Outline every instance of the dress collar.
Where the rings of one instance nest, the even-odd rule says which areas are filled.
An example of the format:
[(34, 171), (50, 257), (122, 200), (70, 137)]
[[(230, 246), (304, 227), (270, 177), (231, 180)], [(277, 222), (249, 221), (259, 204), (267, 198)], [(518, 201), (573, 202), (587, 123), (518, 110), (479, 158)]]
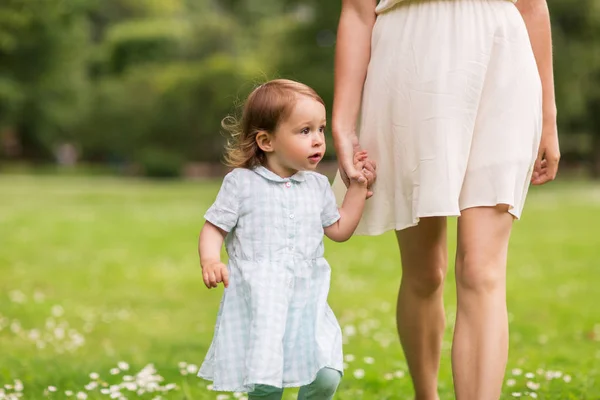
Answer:
[(272, 181), (281, 183), (282, 182), (286, 182), (292, 180), (292, 181), (301, 182), (305, 180), (305, 174), (303, 171), (299, 171), (290, 177), (288, 178), (283, 178), (273, 172), (265, 167), (261, 165), (254, 168), (254, 172), (267, 179)]

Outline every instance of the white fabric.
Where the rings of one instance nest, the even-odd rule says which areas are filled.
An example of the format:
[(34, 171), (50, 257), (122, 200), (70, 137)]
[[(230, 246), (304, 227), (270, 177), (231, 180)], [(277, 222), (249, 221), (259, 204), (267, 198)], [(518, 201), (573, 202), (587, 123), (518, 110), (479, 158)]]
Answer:
[[(504, 0), (414, 1), (410, 0), (378, 16), (372, 33), (372, 53), (364, 88), (358, 132), (361, 145), (378, 164), (378, 179), (374, 189), (374, 196), (368, 201), (356, 235), (377, 235), (389, 230), (400, 230), (417, 224), (420, 218), (431, 216), (458, 216), (463, 208), (509, 204), (511, 214), (519, 219), (525, 201), (541, 135), (541, 83), (525, 24), (514, 4)], [(337, 174), (333, 187), (339, 204), (347, 190)]]
[[(375, 10), (376, 14), (380, 14), (387, 11), (391, 9), (396, 5), (403, 2), (406, 3), (410, 1), (412, 0), (381, 0), (380, 0)], [(518, 2), (516, 1), (518, 0), (504, 0), (506, 1), (510, 1), (514, 3)], [(441, 1), (461, 1), (459, 0), (438, 0)], [(418, 1), (424, 1), (422, 0), (416, 0)]]

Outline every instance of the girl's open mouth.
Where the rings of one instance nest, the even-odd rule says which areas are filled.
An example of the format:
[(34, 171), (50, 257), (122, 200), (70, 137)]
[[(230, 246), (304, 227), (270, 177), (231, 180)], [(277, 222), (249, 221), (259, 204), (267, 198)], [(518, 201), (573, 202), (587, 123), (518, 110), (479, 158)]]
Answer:
[(311, 162), (319, 162), (322, 157), (321, 153), (316, 153), (308, 157)]

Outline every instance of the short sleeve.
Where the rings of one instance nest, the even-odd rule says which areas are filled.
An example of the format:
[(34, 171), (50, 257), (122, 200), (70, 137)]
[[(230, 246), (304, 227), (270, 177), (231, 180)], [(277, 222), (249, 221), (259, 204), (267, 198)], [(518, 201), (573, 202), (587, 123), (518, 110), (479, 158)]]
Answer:
[(335, 223), (340, 219), (340, 215), (335, 196), (330, 184), (326, 177), (323, 177), (324, 184), (323, 207), (321, 213), (321, 219), (323, 227), (327, 227)]
[(239, 189), (237, 179), (233, 171), (225, 176), (222, 184), (215, 201), (205, 213), (204, 218), (211, 223), (229, 233), (236, 225), (238, 220), (239, 202)]

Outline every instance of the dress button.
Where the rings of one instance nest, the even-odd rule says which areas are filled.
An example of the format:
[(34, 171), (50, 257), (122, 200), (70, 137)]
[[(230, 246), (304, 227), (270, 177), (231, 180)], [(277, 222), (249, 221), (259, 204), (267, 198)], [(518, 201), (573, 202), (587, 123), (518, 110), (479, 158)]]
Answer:
[(294, 214), (290, 214), (289, 217), (290, 219), (294, 219)]
[(287, 188), (291, 187), (291, 181), (290, 183), (289, 181), (285, 183), (285, 185)]

